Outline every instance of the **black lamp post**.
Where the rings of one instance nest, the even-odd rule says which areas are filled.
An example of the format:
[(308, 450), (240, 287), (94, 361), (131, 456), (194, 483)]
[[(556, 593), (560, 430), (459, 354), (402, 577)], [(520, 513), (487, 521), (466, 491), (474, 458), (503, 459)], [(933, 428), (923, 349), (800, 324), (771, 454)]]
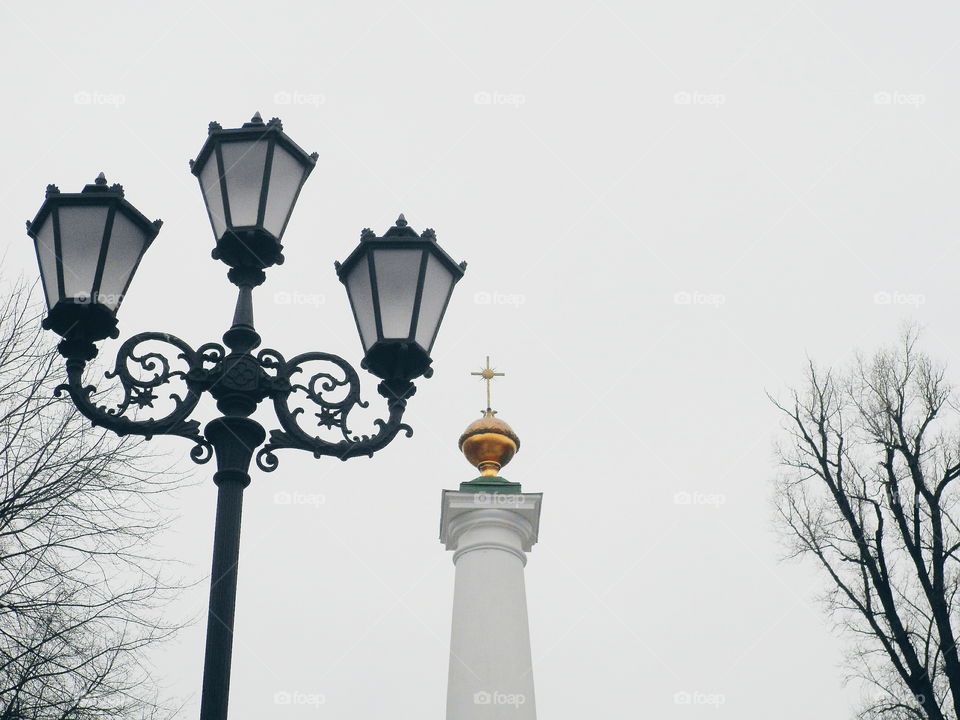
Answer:
[[(283, 262), (281, 239), (302, 185), (317, 161), (285, 135), (278, 119), (264, 123), (258, 114), (239, 129), (225, 129), (211, 122), (208, 138), (191, 167), (200, 183), (216, 241), (213, 257), (229, 265), (228, 279), (240, 289), (232, 325), (222, 337), (226, 347), (211, 342), (194, 349), (174, 335), (160, 332), (139, 333), (122, 343), (108, 378), (118, 379), (123, 395), (113, 408), (94, 401), (95, 388), (83, 384), (83, 369), (97, 354), (96, 341), (118, 336), (116, 313), (142, 256), (159, 231), (161, 221), (150, 222), (125, 199), (121, 185), (108, 186), (103, 174), (79, 193), (62, 193), (52, 184), (35, 219), (26, 226), (34, 241), (49, 312), (43, 324), (63, 337), (57, 348), (66, 360), (67, 382), (55, 390), (68, 393), (83, 416), (119, 435), (177, 435), (192, 441), (191, 459), (202, 464), (216, 454), (218, 470), (213, 476), (218, 492), (200, 720), (225, 720), (227, 716), (243, 489), (250, 483), (249, 466), (256, 450), (256, 463), (264, 472), (277, 469), (277, 449), (295, 448), (343, 460), (380, 451), (403, 429), (409, 437), (413, 430), (401, 420), (416, 377), (432, 375), (430, 353), (454, 285), (465, 271), (440, 248), (431, 229), (417, 235), (402, 216), (382, 238), (364, 229), (360, 244), (336, 270), (347, 288), (365, 353), (361, 366), (381, 379), (377, 390), (386, 400), (389, 418), (377, 421), (375, 434), (359, 436), (348, 430), (348, 413), (361, 402), (358, 372), (342, 357), (324, 352), (307, 352), (288, 359), (273, 349), (253, 351), (261, 342), (253, 323), (252, 289), (265, 281), (265, 268)], [(173, 382), (184, 386), (180, 394), (170, 393), (173, 408), (162, 417), (139, 419), (133, 416), (159, 399), (154, 390)], [(208, 422), (201, 433), (199, 422), (189, 417), (205, 391), (210, 393), (222, 415)], [(271, 399), (280, 428), (269, 432), (248, 416), (266, 399)], [(330, 440), (302, 427), (302, 401), (319, 405), (317, 426), (335, 434)], [(140, 345), (166, 343), (168, 354)]]

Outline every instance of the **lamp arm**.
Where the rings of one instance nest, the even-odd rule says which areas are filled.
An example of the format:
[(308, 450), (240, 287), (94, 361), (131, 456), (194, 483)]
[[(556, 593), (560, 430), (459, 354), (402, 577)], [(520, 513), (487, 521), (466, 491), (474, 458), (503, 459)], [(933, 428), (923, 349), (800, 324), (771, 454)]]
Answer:
[[(278, 465), (275, 450), (292, 448), (310, 451), (314, 457), (331, 456), (342, 460), (361, 455), (369, 457), (390, 443), (401, 430), (409, 437), (413, 428), (401, 422), (408, 398), (415, 393), (415, 385), (407, 380), (384, 381), (377, 387), (380, 394), (387, 398), (388, 418), (375, 420), (378, 431), (371, 435), (354, 435), (347, 426), (349, 414), (355, 406), (368, 407), (369, 403), (360, 399), (360, 383), (356, 370), (344, 359), (330, 353), (308, 352), (286, 360), (277, 351), (266, 350), (259, 352), (258, 359), (265, 369), (275, 371), (271, 396), (281, 429), (270, 430), (268, 441), (256, 456), (257, 465), (266, 472), (274, 471)], [(319, 406), (321, 412), (315, 413), (318, 427), (337, 430), (342, 437), (338, 440), (328, 440), (309, 433), (297, 421), (305, 412), (304, 408), (290, 405), (291, 396), (299, 392), (303, 393), (303, 398)], [(333, 364), (340, 372), (330, 369), (313, 373), (305, 383), (295, 385), (292, 380), (310, 361)], [(345, 393), (338, 399), (330, 399), (340, 388)]]
[[(207, 370), (204, 363), (215, 364), (224, 357), (224, 349), (216, 343), (208, 343), (195, 350), (182, 340), (170, 334), (158, 332), (146, 332), (132, 336), (120, 346), (113, 369), (104, 373), (106, 378), (117, 378), (123, 390), (122, 399), (112, 407), (98, 404), (94, 399), (98, 391), (95, 386), (84, 384), (83, 377), (86, 361), (81, 357), (68, 357), (66, 362), (67, 382), (54, 389), (55, 397), (68, 393), (79, 412), (94, 424), (112, 431), (120, 436), (139, 435), (149, 439), (156, 435), (177, 435), (193, 441), (195, 445), (189, 453), (195, 462), (204, 463), (212, 457), (212, 447), (200, 432), (200, 422), (187, 419), (198, 403), (204, 389)], [(153, 390), (178, 380), (186, 384), (186, 391), (182, 396), (171, 392), (169, 398), (175, 405), (164, 417), (136, 420), (126, 415), (133, 405), (139, 408), (153, 407), (153, 401), (158, 399)], [(168, 356), (156, 351), (137, 352), (138, 345), (149, 341), (166, 343), (179, 351), (175, 357), (186, 364), (187, 370), (173, 370)], [(132, 365), (147, 373), (153, 373), (152, 377), (137, 377), (131, 371)]]

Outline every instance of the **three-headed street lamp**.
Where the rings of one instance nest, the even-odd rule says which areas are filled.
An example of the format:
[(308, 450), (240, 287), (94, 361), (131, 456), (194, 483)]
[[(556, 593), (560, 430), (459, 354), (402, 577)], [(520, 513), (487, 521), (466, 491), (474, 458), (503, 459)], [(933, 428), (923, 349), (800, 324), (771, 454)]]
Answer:
[[(277, 450), (293, 448), (342, 459), (371, 455), (391, 442), (400, 430), (413, 434), (402, 418), (408, 398), (415, 393), (414, 378), (432, 375), (430, 354), (450, 296), (467, 265), (455, 263), (438, 244), (433, 229), (417, 234), (402, 217), (381, 238), (365, 228), (358, 246), (336, 270), (347, 291), (365, 354), (361, 366), (381, 379), (377, 389), (386, 400), (388, 415), (371, 435), (356, 435), (347, 427), (350, 411), (361, 402), (358, 372), (344, 359), (328, 352), (307, 352), (287, 359), (275, 349), (253, 352), (262, 341), (253, 324), (252, 289), (264, 282), (266, 268), (283, 262), (281, 239), (300, 191), (317, 161), (289, 138), (276, 118), (264, 123), (258, 112), (249, 123), (232, 130), (211, 122), (207, 139), (190, 169), (198, 178), (216, 242), (212, 255), (229, 266), (228, 279), (239, 288), (232, 325), (223, 336), (224, 346), (211, 342), (196, 348), (165, 332), (142, 332), (121, 343), (113, 368), (104, 375), (117, 380), (123, 393), (115, 406), (99, 405), (97, 388), (83, 383), (84, 368), (97, 354), (96, 342), (118, 336), (116, 313), (142, 257), (160, 230), (161, 221), (150, 221), (125, 199), (121, 185), (108, 185), (102, 173), (79, 193), (62, 193), (53, 185), (48, 186), (44, 203), (26, 231), (34, 240), (48, 311), (42, 325), (63, 337), (57, 348), (66, 361), (67, 382), (56, 389), (58, 395), (66, 391), (85, 418), (120, 435), (178, 435), (195, 443), (189, 455), (200, 464), (216, 455), (218, 491), (200, 719), (223, 720), (227, 717), (243, 489), (248, 485), (251, 460), (268, 473), (278, 466)], [(183, 388), (168, 395), (173, 407), (162, 417), (137, 418), (138, 410), (155, 407), (157, 389), (174, 382)], [(205, 391), (213, 397), (221, 415), (203, 426), (190, 416)], [(266, 399), (272, 401), (279, 427), (269, 432), (248, 416)], [(301, 426), (305, 402), (318, 406), (317, 425), (335, 436), (331, 440)]]

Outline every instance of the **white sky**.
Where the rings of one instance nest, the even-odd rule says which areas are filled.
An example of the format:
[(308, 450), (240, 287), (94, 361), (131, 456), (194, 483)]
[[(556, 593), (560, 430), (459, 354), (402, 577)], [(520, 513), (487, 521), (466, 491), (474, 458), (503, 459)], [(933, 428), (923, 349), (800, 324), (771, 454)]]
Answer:
[[(815, 599), (824, 586), (810, 566), (781, 563), (769, 499), (777, 415), (765, 397), (799, 381), (806, 354), (829, 363), (893, 338), (905, 318), (925, 324), (927, 349), (945, 361), (957, 356), (958, 92), (957, 6), (946, 3), (731, 2), (431, 3), (400, 0), (380, 3), (3, 3), (0, 88), (6, 129), (0, 199), (6, 277), (37, 274), (23, 222), (38, 210), (47, 182), (75, 192), (102, 170), (144, 214), (166, 221), (120, 310), (121, 337), (146, 329), (171, 331), (194, 345), (218, 339), (229, 323), (234, 295), (221, 266), (208, 258), (213, 241), (197, 184), (187, 170), (213, 119), (234, 128), (259, 110), (320, 158), (284, 236), (287, 260), (256, 293), (257, 322), (265, 344), (286, 354), (325, 349), (359, 362), (360, 344), (332, 261), (345, 258), (367, 225), (382, 234), (401, 211), (418, 231), (431, 226), (454, 259), (470, 261), (436, 342), (434, 379), (421, 383), (408, 411), (415, 433), (371, 459), (332, 462), (285, 450), (277, 473), (256, 475), (246, 493), (231, 718), (443, 717), (454, 567), (437, 540), (440, 492), (474, 476), (455, 448), (457, 437), (483, 406), (483, 385), (470, 375), (488, 353), (507, 376), (494, 387), (494, 404), (522, 437), (522, 450), (504, 475), (544, 494), (541, 536), (526, 569), (539, 715), (556, 720), (590, 717), (836, 718), (850, 716), (859, 692), (840, 683), (844, 640), (828, 625)], [(180, 514), (163, 550), (188, 562), (188, 578), (201, 579), (209, 569), (215, 493), (207, 465), (170, 503)], [(183, 717), (197, 714), (207, 584), (204, 579), (174, 610), (201, 620), (156, 658), (171, 691), (190, 698)], [(353, 429), (363, 432), (384, 409), (372, 378), (364, 376), (371, 411)], [(722, 695), (723, 706), (677, 705), (676, 692)], [(277, 706), (278, 691), (323, 696), (325, 704)], [(279, 505), (275, 492), (313, 494), (317, 504)], [(189, 446), (168, 438), (157, 447), (184, 454)], [(700, 493), (691, 505), (674, 502), (682, 492)]]

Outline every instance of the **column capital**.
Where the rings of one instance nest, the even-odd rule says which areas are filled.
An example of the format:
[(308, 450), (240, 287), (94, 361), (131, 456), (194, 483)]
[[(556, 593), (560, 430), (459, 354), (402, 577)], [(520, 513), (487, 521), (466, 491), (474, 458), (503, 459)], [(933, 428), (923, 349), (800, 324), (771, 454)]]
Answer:
[[(542, 493), (522, 493), (470, 492), (444, 490), (442, 496), (440, 539), (447, 549), (455, 551), (454, 563), (463, 552), (486, 547), (495, 547), (518, 555), (525, 562), (525, 552), (529, 552), (538, 539)], [(478, 533), (470, 531), (483, 529), (510, 531), (506, 533)]]

